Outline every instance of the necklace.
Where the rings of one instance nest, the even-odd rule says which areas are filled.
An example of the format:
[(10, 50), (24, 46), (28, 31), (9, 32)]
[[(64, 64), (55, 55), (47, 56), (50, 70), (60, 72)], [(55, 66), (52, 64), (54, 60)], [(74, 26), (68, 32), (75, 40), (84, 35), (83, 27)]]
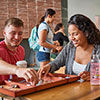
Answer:
[(7, 50), (9, 54), (13, 56), (16, 55), (17, 51), (18, 50), (12, 51), (8, 49), (9, 50)]
[(8, 53), (13, 56), (16, 55), (17, 49), (16, 51), (12, 51), (8, 50)]

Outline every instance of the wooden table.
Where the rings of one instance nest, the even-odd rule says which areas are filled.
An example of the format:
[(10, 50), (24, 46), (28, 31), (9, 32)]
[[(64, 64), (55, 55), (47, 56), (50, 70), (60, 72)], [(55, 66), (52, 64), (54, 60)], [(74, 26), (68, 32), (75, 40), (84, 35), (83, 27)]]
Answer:
[(18, 98), (14, 99), (10, 97), (6, 100), (91, 100), (98, 98), (100, 99), (100, 85), (98, 86), (94, 86), (90, 85), (90, 82), (81, 82), (83, 83), (77, 82), (73, 82), (75, 83), (71, 83), (59, 86), (44, 90), (30, 94), (23, 96), (19, 97), (19, 99)]
[(23, 96), (26, 100), (92, 100), (100, 97), (100, 86), (94, 86), (90, 85), (90, 82), (81, 82), (83, 83), (77, 82), (73, 82), (75, 83), (72, 83), (56, 87), (45, 90), (38, 92)]

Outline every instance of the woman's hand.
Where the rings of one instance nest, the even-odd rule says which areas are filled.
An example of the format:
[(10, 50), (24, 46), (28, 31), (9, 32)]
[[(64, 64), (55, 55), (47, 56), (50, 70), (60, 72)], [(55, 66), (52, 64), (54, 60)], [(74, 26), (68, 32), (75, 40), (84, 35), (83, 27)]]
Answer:
[(45, 66), (40, 68), (38, 71), (39, 79), (42, 79), (42, 77), (45, 77), (48, 73), (50, 69), (51, 65), (50, 67), (50, 64), (49, 64), (45, 65)]
[(79, 75), (83, 80), (88, 81), (90, 80), (90, 72), (86, 71), (84, 71), (79, 74)]
[(60, 42), (59, 44), (58, 40), (54, 41), (53, 40), (53, 44), (57, 46), (60, 46)]
[(53, 53), (57, 52), (56, 51), (57, 49), (58, 53), (62, 50), (63, 47), (59, 45), (61, 44), (59, 43), (58, 40), (54, 41), (53, 41), (55, 46), (57, 47), (53, 48)]
[(16, 70), (16, 74), (18, 77), (22, 77), (28, 82), (32, 82), (35, 86), (37, 84), (39, 80), (37, 72), (32, 68), (23, 68), (17, 67)]
[(57, 46), (56, 49), (58, 52), (58, 53), (64, 48), (61, 46)]

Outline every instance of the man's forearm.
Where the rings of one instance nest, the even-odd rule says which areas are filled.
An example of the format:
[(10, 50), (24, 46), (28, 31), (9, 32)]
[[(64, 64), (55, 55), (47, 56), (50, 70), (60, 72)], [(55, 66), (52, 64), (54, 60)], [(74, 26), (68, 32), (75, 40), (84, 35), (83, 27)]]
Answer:
[(12, 65), (0, 59), (0, 72), (1, 76), (3, 74), (15, 74), (17, 66), (16, 65)]

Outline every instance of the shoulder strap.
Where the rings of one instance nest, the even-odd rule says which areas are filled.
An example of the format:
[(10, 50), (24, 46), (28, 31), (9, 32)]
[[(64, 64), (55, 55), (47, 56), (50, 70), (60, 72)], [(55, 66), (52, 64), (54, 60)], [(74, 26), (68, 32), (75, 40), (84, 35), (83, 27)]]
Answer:
[(31, 32), (30, 36), (28, 40), (30, 41), (33, 40), (34, 37), (33, 37), (36, 30), (36, 27), (34, 27), (31, 31)]
[(38, 32), (38, 27), (36, 27), (36, 35), (39, 39)]

